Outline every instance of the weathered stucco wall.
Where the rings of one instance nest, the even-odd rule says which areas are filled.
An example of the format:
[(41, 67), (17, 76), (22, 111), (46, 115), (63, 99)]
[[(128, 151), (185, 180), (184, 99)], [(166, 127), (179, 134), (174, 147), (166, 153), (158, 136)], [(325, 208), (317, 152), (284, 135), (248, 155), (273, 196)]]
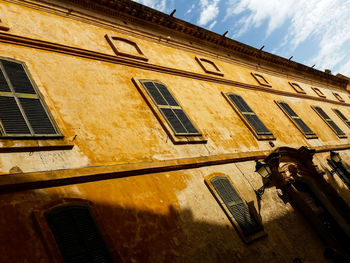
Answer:
[[(327, 149), (331, 147), (350, 146), (349, 138), (339, 139), (310, 106), (319, 105), (348, 136), (350, 129), (333, 113), (332, 108), (340, 109), (345, 116), (350, 116), (350, 105), (338, 102), (331, 92), (336, 91), (350, 104), (348, 91), (314, 79), (307, 79), (246, 63), (187, 45), (183, 39), (160, 40), (158, 35), (149, 35), (133, 30), (134, 25), (114, 26), (107, 23), (87, 22), (84, 16), (78, 21), (76, 16), (58, 8), (51, 12), (17, 4), (12, 1), (0, 1), (0, 19), (10, 27), (9, 34), (52, 42), (115, 56), (105, 38), (105, 34), (127, 38), (139, 44), (151, 64), (197, 74), (197, 79), (178, 73), (166, 73), (153, 67), (146, 68), (134, 64), (85, 57), (1, 41), (0, 46), (0, 57), (16, 59), (25, 63), (57, 125), (65, 138), (64, 142), (75, 146), (70, 150), (12, 152), (10, 148), (43, 143), (39, 141), (1, 140), (2, 145), (9, 151), (0, 155), (0, 186), (18, 182), (14, 172), (21, 176), (21, 182), (35, 180), (33, 172), (44, 174), (45, 182), (56, 176), (55, 172), (63, 169), (60, 176), (74, 177), (75, 168), (90, 168), (126, 164), (152, 164), (168, 160), (182, 161), (186, 158), (193, 162), (200, 162), (200, 157), (215, 157), (219, 160), (230, 154), (237, 154), (237, 160), (227, 164), (158, 173), (122, 178), (70, 185), (69, 180), (64, 186), (39, 189), (1, 194), (0, 239), (0, 262), (50, 262), (50, 247), (56, 248), (41, 235), (41, 225), (34, 213), (42, 211), (55, 201), (65, 198), (78, 198), (93, 201), (92, 211), (114, 257), (120, 256), (123, 262), (292, 262), (293, 258), (299, 257), (305, 262), (325, 262), (322, 255), (324, 247), (301, 213), (278, 197), (275, 185), (268, 188), (259, 207), (253, 190), (262, 186), (262, 181), (255, 172), (254, 161), (238, 162), (241, 153), (255, 153), (259, 156), (283, 146), (294, 148), (304, 146)], [(207, 140), (207, 143), (174, 145), (131, 80), (132, 78), (157, 80), (166, 84)], [(243, 242), (204, 182), (204, 178), (215, 173), (229, 176), (243, 199), (254, 204), (260, 213), (267, 236), (248, 245)], [(241, 95), (276, 137), (273, 148), (267, 141), (257, 140), (226, 100), (222, 93), (231, 92)], [(318, 139), (306, 139), (275, 103), (276, 99), (286, 101), (317, 135)], [(224, 74), (225, 82), (202, 77), (211, 75), (204, 72), (195, 59), (196, 56), (205, 57), (215, 62)], [(346, 202), (350, 202), (349, 190), (339, 178), (326, 173), (325, 177)], [(251, 72), (263, 73), (272, 85), (271, 90), (245, 87), (236, 83), (258, 85)], [(330, 152), (316, 154), (314, 161), (323, 170), (330, 169), (326, 161)], [(298, 82), (310, 97), (296, 96), (288, 81)], [(320, 100), (310, 87), (319, 87), (329, 100)], [(350, 159), (349, 152), (345, 150), (340, 153), (346, 162)], [(53, 139), (44, 144), (56, 144)]]

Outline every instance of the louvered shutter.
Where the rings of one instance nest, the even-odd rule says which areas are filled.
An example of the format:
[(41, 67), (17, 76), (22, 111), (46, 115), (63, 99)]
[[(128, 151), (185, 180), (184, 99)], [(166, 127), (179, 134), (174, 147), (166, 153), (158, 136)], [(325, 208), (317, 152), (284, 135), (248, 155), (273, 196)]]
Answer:
[(323, 110), (323, 109), (318, 106), (313, 106), (314, 109), (318, 112), (321, 117), (331, 128), (337, 135), (345, 135), (345, 134), (334, 122)]
[(272, 135), (271, 131), (268, 129), (255, 113), (248, 105), (245, 101), (240, 95), (232, 94), (228, 94), (227, 96), (229, 97), (231, 101), (236, 107), (236, 109), (238, 109), (242, 115), (258, 135)]
[(0, 108), (0, 117), (2, 132), (2, 136), (19, 137), (48, 136), (48, 137), (59, 136), (59, 134), (52, 121), (49, 115), (45, 109), (40, 97), (36, 92), (34, 87), (31, 82), (24, 67), (21, 63), (3, 59), (0, 59), (0, 99), (1, 103)]
[(287, 115), (300, 130), (306, 135), (315, 135), (315, 134), (306, 124), (294, 111), (287, 103), (283, 102), (277, 102), (283, 109), (284, 111)]
[(109, 251), (92, 217), (88, 207), (77, 205), (70, 205), (56, 208), (46, 213), (46, 218), (49, 226), (54, 236), (63, 258), (65, 262), (70, 263), (108, 263), (113, 262)]
[(157, 82), (149, 81), (141, 81), (142, 85), (155, 103), (162, 114), (172, 128), (176, 135), (194, 135), (196, 136), (201, 135), (192, 123), (187, 115), (171, 93), (165, 85)]
[(254, 234), (262, 230), (262, 227), (251, 214), (248, 208), (244, 202), (235, 190), (230, 182), (227, 178), (223, 177), (214, 177), (210, 181), (214, 188), (233, 217), (241, 229), (244, 235), (247, 236)]
[(348, 127), (350, 127), (350, 121), (343, 115), (341, 111), (337, 109), (333, 109), (333, 111), (337, 114), (339, 118), (343, 120)]

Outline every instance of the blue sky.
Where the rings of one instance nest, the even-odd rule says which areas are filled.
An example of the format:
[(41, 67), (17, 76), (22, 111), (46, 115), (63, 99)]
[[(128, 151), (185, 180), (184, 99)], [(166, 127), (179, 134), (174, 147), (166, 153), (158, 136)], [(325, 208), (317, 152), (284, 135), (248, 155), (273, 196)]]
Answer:
[(350, 77), (350, 0), (133, 0), (140, 3), (169, 14), (173, 9), (177, 9), (174, 16), (181, 19), (221, 34), (228, 30), (227, 37), (231, 38), (257, 48), (264, 46), (265, 51), (287, 58), (293, 56), (292, 60), (309, 66), (315, 65), (318, 70), (331, 69), (333, 74), (340, 73)]

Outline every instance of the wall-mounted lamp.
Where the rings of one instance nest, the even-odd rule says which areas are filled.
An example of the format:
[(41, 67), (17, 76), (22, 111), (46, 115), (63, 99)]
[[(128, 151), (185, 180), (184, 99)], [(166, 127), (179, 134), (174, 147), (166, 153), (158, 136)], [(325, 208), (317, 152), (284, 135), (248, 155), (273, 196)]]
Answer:
[(330, 151), (330, 158), (333, 162), (337, 163), (341, 162), (341, 158), (338, 152)]
[(255, 172), (257, 172), (263, 179), (263, 181), (267, 179), (267, 182), (264, 183), (262, 187), (261, 187), (257, 190), (255, 190), (256, 195), (259, 201), (260, 200), (261, 200), (264, 193), (266, 187), (270, 182), (272, 173), (270, 168), (265, 162), (261, 162), (257, 160), (256, 161), (256, 168)]

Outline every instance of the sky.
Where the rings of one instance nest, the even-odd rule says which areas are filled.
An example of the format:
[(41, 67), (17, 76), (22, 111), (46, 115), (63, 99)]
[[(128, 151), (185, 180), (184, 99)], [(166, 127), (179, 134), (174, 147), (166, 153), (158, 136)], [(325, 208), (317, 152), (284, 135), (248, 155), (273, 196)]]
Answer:
[(259, 49), (264, 46), (264, 51), (289, 59), (293, 55), (292, 60), (305, 65), (314, 67), (320, 70), (330, 69), (333, 75), (339, 73), (350, 77), (350, 0), (134, 0), (134, 1), (169, 14), (176, 8), (177, 12), (173, 16), (220, 34), (228, 31), (226, 37), (231, 38)]

